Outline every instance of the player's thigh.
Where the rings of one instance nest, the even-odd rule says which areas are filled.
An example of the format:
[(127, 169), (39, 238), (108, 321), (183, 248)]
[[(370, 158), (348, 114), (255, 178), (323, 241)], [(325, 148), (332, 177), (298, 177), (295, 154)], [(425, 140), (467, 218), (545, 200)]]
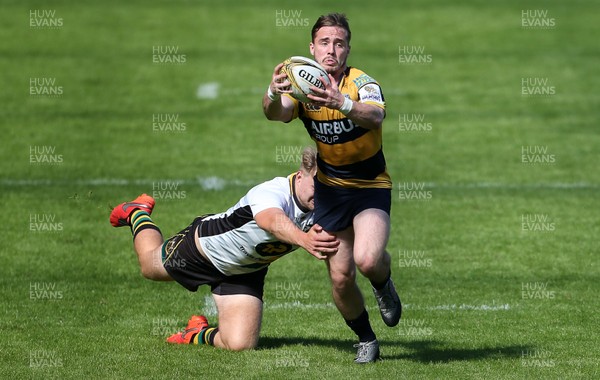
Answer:
[(162, 250), (160, 245), (158, 248), (152, 249), (143, 253), (144, 254), (138, 254), (138, 256), (141, 268), (143, 274), (146, 278), (157, 281), (171, 281), (173, 280), (166, 270), (162, 261)]
[(388, 242), (390, 231), (390, 216), (384, 211), (379, 209), (371, 208), (362, 211), (356, 215), (353, 221), (354, 231), (354, 256), (356, 261), (359, 262), (365, 259), (362, 255), (376, 259), (384, 255), (385, 249)]
[(213, 295), (218, 311), (220, 338), (227, 348), (233, 350), (238, 350), (252, 348), (257, 346), (260, 331), (262, 316), (262, 301), (255, 296), (244, 294), (220, 295), (214, 294)]
[(354, 243), (354, 232), (351, 227), (342, 231), (334, 233), (340, 242), (337, 252), (326, 260), (327, 266), (331, 278), (335, 283), (336, 279), (343, 280), (344, 277), (353, 278), (355, 274), (355, 264), (353, 255)]
[(162, 261), (162, 251), (161, 246), (153, 251), (152, 256), (152, 267), (156, 278), (163, 281), (169, 281), (173, 280), (166, 270)]

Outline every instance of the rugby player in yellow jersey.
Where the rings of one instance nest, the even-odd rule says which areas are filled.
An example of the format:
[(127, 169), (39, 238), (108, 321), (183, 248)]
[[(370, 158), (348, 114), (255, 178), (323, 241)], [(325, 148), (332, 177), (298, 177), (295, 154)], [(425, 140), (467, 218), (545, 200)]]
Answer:
[(312, 88), (314, 94), (308, 95), (311, 103), (301, 103), (291, 97), (290, 83), (285, 74), (279, 74), (282, 64), (275, 67), (267, 93), (263, 96), (263, 112), (268, 119), (286, 122), (299, 118), (317, 146), (318, 152), (315, 186), (315, 221), (327, 231), (335, 234), (340, 242), (337, 253), (329, 257), (326, 261), (331, 281), (334, 302), (348, 325), (357, 335), (359, 340), (356, 363), (367, 363), (379, 360), (379, 344), (371, 327), (362, 294), (356, 283), (356, 268), (370, 280), (384, 322), (390, 327), (398, 324), (401, 316), (401, 303), (391, 279), (390, 255), (386, 250), (390, 230), (391, 180), (387, 172), (382, 146), (382, 123), (385, 116), (385, 102), (379, 83), (357, 68), (348, 66), (346, 61), (350, 51), (351, 34), (347, 18), (343, 14), (333, 13), (319, 17), (312, 29), (312, 39), (308, 47), (314, 58), (328, 73), (331, 84), (324, 83), (324, 89)]

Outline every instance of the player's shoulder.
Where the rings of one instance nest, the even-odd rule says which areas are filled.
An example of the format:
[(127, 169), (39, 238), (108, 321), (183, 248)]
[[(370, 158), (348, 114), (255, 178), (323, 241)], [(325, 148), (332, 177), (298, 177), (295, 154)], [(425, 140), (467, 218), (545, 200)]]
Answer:
[(370, 83), (379, 85), (377, 81), (369, 75), (363, 71), (357, 68), (353, 67), (349, 67), (347, 76), (348, 80), (352, 82), (358, 89)]
[(290, 194), (289, 187), (289, 179), (286, 177), (275, 177), (275, 178), (261, 183), (255, 186), (249, 190), (248, 195), (253, 196), (258, 196), (262, 198), (267, 197), (281, 196), (284, 197)]
[(265, 188), (270, 188), (280, 190), (286, 190), (289, 186), (289, 177), (276, 177), (272, 179), (267, 181), (266, 181), (259, 185), (257, 186), (261, 186)]
[(257, 185), (248, 191), (248, 192), (244, 198), (244, 202), (250, 205), (254, 216), (255, 215), (268, 208), (278, 208), (283, 210), (287, 210), (291, 201), (291, 194), (289, 188), (289, 182), (288, 178), (282, 177), (277, 177)]

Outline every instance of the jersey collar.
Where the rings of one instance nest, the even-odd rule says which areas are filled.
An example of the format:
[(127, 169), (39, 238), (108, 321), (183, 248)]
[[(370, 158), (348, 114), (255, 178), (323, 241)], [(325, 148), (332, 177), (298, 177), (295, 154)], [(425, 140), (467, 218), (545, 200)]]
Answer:
[(298, 198), (297, 199), (296, 188), (296, 179), (297, 173), (294, 173), (288, 176), (289, 180), (290, 192), (296, 205), (302, 212), (307, 213), (311, 211), (305, 207), (302, 206)]

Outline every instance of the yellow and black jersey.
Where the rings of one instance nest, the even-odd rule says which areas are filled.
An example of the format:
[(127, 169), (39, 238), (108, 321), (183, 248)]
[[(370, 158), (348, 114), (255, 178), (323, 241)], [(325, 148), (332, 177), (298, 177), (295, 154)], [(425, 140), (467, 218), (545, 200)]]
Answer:
[[(309, 134), (316, 143), (318, 151), (318, 165), (317, 178), (325, 185), (349, 188), (379, 188), (392, 189), (391, 177), (387, 173), (385, 160), (382, 149), (382, 128), (372, 130), (360, 127), (338, 110), (331, 109), (324, 107), (316, 107), (298, 101), (290, 97), (294, 102), (294, 109), (293, 118), (300, 118)], [(339, 91), (346, 97), (354, 101), (377, 106), (385, 110), (385, 101), (380, 87), (375, 80), (356, 68), (348, 67), (339, 85)]]

